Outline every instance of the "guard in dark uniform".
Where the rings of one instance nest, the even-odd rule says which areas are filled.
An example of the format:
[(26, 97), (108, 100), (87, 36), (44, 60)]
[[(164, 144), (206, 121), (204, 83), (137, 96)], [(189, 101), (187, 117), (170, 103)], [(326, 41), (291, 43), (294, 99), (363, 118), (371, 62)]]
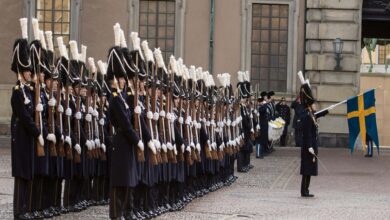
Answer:
[(309, 188), (311, 176), (318, 176), (318, 160), (316, 155), (318, 155), (318, 124), (317, 119), (328, 114), (327, 110), (315, 115), (315, 103), (316, 101), (312, 94), (312, 92), (309, 84), (306, 81), (302, 83), (300, 90), (300, 97), (302, 104), (305, 108), (302, 120), (303, 140), (301, 150), (301, 163), (300, 174), (302, 175), (301, 190), (301, 197), (313, 197), (314, 195), (309, 193)]
[(283, 132), (280, 138), (280, 146), (286, 146), (286, 142), (288, 130), (288, 127), (290, 123), (290, 109), (288, 105), (286, 105), (286, 101), (284, 97), (282, 97), (280, 102), (276, 105), (276, 109), (279, 114), (279, 115), (285, 122)]
[(11, 125), (11, 149), (12, 175), (15, 179), (14, 190), (13, 212), (16, 219), (31, 219), (34, 217), (32, 213), (32, 195), (34, 171), (36, 148), (36, 141), (39, 141), (41, 145), (44, 145), (44, 140), (39, 128), (35, 125), (34, 118), (35, 109), (34, 96), (34, 91), (32, 81), (32, 68), (27, 37), (27, 18), (20, 19), (22, 31), (22, 38), (16, 40), (13, 47), (12, 63), (11, 70), (17, 74), (18, 81), (12, 92), (11, 101), (12, 112)]
[(144, 151), (144, 145), (138, 134), (135, 131), (131, 122), (132, 120), (132, 114), (128, 105), (121, 92), (125, 89), (126, 79), (126, 71), (124, 67), (122, 59), (123, 55), (118, 42), (116, 42), (114, 47), (109, 50), (107, 74), (107, 79), (111, 81), (112, 95), (109, 102), (109, 111), (108, 111), (110, 120), (115, 129), (115, 135), (113, 136), (111, 162), (111, 166), (110, 179), (111, 183), (110, 202), (110, 219), (120, 219), (125, 215), (129, 200), (129, 188), (137, 185), (138, 181), (137, 160), (136, 149), (137, 147)]

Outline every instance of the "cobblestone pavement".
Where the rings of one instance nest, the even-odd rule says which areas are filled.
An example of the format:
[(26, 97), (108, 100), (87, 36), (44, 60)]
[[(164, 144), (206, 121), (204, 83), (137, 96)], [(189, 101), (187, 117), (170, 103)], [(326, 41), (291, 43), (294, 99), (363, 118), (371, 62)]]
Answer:
[[(382, 150), (380, 156), (376, 155), (372, 158), (364, 158), (361, 152), (355, 152), (352, 156), (347, 149), (320, 149), (320, 159), (319, 176), (312, 178), (310, 190), (315, 194), (315, 198), (300, 198), (300, 177), (299, 173), (300, 159), (300, 151), (296, 148), (277, 148), (274, 153), (262, 160), (252, 158), (252, 164), (256, 167), (246, 174), (236, 173), (239, 178), (231, 187), (226, 187), (195, 200), (180, 212), (174, 212), (161, 215), (158, 219), (262, 219), (390, 219), (390, 159), (390, 150)], [(10, 176), (10, 163), (9, 150), (0, 148), (0, 219), (12, 219), (12, 187), (13, 180)], [(56, 219), (108, 219), (108, 206), (90, 208), (82, 213), (64, 215)]]

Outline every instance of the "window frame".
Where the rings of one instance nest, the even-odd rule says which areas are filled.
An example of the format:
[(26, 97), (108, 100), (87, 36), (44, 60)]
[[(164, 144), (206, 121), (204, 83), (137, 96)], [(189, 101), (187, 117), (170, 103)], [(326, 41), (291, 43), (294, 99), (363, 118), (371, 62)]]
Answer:
[[(297, 41), (298, 37), (297, 32), (298, 30), (297, 25), (298, 19), (296, 13), (296, 4), (295, 0), (242, 0), (241, 10), (242, 14), (241, 25), (241, 70), (245, 71), (246, 70), (251, 71), (251, 58), (252, 48), (251, 44), (252, 30), (252, 10), (253, 4), (277, 4), (288, 5), (288, 34), (287, 49), (288, 47), (287, 56), (287, 68), (286, 91), (284, 92), (274, 91), (283, 94), (294, 94), (297, 89), (296, 86), (296, 77), (294, 72), (297, 67), (297, 58), (293, 56), (297, 50)], [(274, 88), (270, 88), (271, 90)]]
[[(186, 3), (187, 0), (175, 0), (175, 29), (174, 52), (174, 56), (178, 58), (179, 57), (183, 57), (184, 53), (184, 27), (185, 23)], [(129, 26), (129, 33), (127, 33), (127, 38), (129, 41), (130, 32), (139, 32), (140, 0), (128, 0), (128, 6), (129, 16), (128, 20)], [(140, 39), (143, 40), (145, 39)]]

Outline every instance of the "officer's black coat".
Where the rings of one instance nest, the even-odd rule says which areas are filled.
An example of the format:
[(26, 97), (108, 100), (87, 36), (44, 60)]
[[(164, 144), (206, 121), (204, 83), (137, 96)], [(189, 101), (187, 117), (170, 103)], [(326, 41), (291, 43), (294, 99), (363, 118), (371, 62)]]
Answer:
[(244, 144), (240, 149), (241, 152), (245, 152), (250, 153), (253, 151), (253, 144), (251, 140), (252, 119), (250, 117), (250, 112), (245, 106), (241, 106), (242, 125), (242, 127), (244, 135)]
[(137, 162), (136, 153), (137, 144), (140, 139), (133, 128), (131, 121), (131, 115), (130, 108), (126, 108), (125, 101), (116, 91), (110, 99), (109, 106), (109, 117), (116, 133), (113, 137), (112, 143), (111, 164), (110, 178), (112, 187), (135, 187), (138, 182)]
[[(184, 145), (184, 140), (180, 132), (180, 126), (182, 126), (177, 119), (174, 123), (175, 141), (175, 142), (177, 149), (178, 154), (183, 154), (183, 156), (185, 152), (182, 152), (181, 147), (183, 143)], [(176, 163), (177, 168), (176, 173), (176, 180), (179, 182), (183, 183), (185, 180), (185, 176), (184, 167), (185, 169), (184, 161), (181, 161), (177, 160), (177, 165)], [(177, 109), (174, 109), (174, 113), (176, 116), (176, 118), (179, 118), (179, 113)]]
[[(36, 138), (39, 136), (40, 132), (35, 125), (34, 120), (34, 98), (32, 90), (29, 87), (25, 86), (23, 88), (18, 85), (13, 88), (11, 99), (12, 114), (11, 123), (11, 148), (12, 170), (12, 176), (21, 178), (29, 180), (32, 180), (34, 175), (34, 165), (35, 143)], [(23, 90), (25, 91), (26, 97), (31, 101), (27, 104), (24, 104), (25, 98), (24, 100)]]
[(304, 115), (302, 120), (303, 130), (303, 141), (301, 149), (301, 163), (300, 174), (310, 176), (318, 176), (318, 160), (313, 161), (314, 156), (307, 150), (311, 147), (313, 148), (316, 155), (318, 155), (318, 126), (315, 121), (320, 117), (325, 116), (329, 111), (325, 111), (315, 116), (305, 108)]

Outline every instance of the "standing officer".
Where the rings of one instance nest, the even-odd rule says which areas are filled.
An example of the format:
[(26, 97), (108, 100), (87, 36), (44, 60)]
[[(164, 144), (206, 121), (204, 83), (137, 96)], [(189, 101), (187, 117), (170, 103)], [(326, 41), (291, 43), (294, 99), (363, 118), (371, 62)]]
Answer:
[(303, 76), (300, 76), (301, 82), (302, 84), (300, 90), (300, 98), (305, 109), (303, 115), (302, 120), (303, 136), (303, 140), (301, 150), (301, 163), (300, 174), (302, 175), (301, 190), (301, 197), (313, 197), (314, 195), (309, 193), (309, 188), (311, 176), (318, 176), (318, 160), (316, 155), (318, 155), (318, 124), (317, 119), (328, 114), (327, 110), (315, 115), (315, 99), (312, 94), (310, 86), (307, 80), (305, 81), (303, 80)]

